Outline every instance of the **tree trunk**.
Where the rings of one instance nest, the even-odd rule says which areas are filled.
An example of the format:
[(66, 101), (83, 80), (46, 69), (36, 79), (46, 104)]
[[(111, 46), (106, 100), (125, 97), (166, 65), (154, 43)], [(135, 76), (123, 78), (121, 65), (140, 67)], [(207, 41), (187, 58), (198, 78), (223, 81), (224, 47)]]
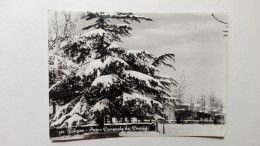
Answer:
[(113, 124), (112, 115), (110, 115), (109, 119), (111, 124)]
[(128, 119), (129, 123), (131, 123), (131, 116), (129, 116)]
[(141, 117), (141, 122), (144, 122), (144, 117)]
[(53, 114), (57, 113), (56, 112), (56, 105), (57, 104), (53, 103)]
[(158, 132), (159, 131), (158, 128), (158, 121), (156, 119), (155, 131)]
[(97, 121), (98, 125), (98, 127), (103, 133), (104, 129), (103, 131), (104, 125), (104, 114), (102, 113), (98, 113)]
[(108, 123), (108, 118), (109, 117), (105, 116), (105, 123)]

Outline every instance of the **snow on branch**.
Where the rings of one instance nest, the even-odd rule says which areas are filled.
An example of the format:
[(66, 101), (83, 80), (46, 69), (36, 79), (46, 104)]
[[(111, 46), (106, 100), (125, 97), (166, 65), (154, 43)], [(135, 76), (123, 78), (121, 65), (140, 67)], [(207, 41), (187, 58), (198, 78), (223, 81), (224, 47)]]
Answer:
[(117, 44), (113, 43), (108, 46), (110, 47), (107, 47), (108, 50), (112, 48), (119, 48), (119, 46)]
[(78, 68), (78, 65), (74, 63), (69, 59), (65, 57), (63, 57), (60, 55), (55, 54), (55, 52), (50, 51), (49, 54), (49, 69), (59, 69), (59, 67), (67, 67), (64, 69), (71, 69)]
[(115, 26), (120, 27), (130, 27), (130, 25), (128, 24), (115, 24)]
[(154, 58), (152, 54), (150, 52), (142, 50), (126, 50), (126, 52), (122, 55), (124, 59), (124, 60), (128, 61), (133, 62), (136, 64), (143, 64), (145, 61), (146, 63), (149, 62), (151, 60), (155, 59)]
[(148, 96), (150, 95), (145, 95), (134, 92), (130, 94), (126, 93), (122, 93), (124, 94), (120, 97), (123, 98), (123, 102), (129, 101), (130, 100), (134, 100), (139, 99), (137, 100), (146, 101), (144, 102), (150, 106), (150, 107), (154, 106), (151, 104), (156, 104), (160, 107), (162, 108), (162, 104), (159, 102), (155, 100), (150, 97)]
[(108, 56), (102, 59), (104, 59), (103, 63), (101, 59), (97, 59), (93, 60), (85, 65), (87, 67), (85, 67), (78, 72), (77, 75), (78, 76), (82, 77), (83, 74), (87, 76), (91, 75), (96, 71), (100, 72), (105, 68), (109, 66), (113, 63), (116, 63), (117, 66), (121, 64), (121, 66), (122, 64), (124, 68), (125, 67), (129, 66), (128, 63), (127, 63), (123, 60), (117, 57)]
[(57, 86), (61, 84), (61, 81), (59, 81), (54, 84), (49, 88), (49, 92), (50, 92)]
[(107, 51), (113, 54), (113, 53), (117, 55), (115, 56), (118, 56), (126, 52), (126, 49), (119, 47), (117, 44), (113, 43), (111, 44), (107, 47)]
[(84, 122), (88, 121), (88, 120), (77, 114), (73, 114), (72, 116), (65, 121), (63, 123), (60, 127), (66, 127), (70, 128), (77, 125), (78, 127), (80, 124), (80, 122)]
[(102, 29), (96, 29), (91, 31), (90, 31), (83, 34), (82, 36), (87, 37), (91, 37), (102, 36), (107, 33), (106, 32), (106, 31)]
[(86, 64), (84, 68), (80, 70), (79, 71), (76, 75), (82, 77), (83, 74), (87, 76), (91, 75), (97, 70), (101, 68), (103, 63), (102, 63), (101, 59), (97, 59), (93, 60)]
[(118, 77), (118, 76), (114, 74), (109, 74), (111, 75), (103, 75), (98, 77), (92, 82), (91, 86), (92, 88), (98, 86), (98, 85), (102, 85), (101, 90), (107, 89), (113, 85), (119, 83), (123, 81)]
[(84, 115), (88, 113), (88, 105), (84, 97), (78, 97), (76, 98), (67, 104), (62, 107), (55, 113), (54, 117), (50, 120), (51, 126), (52, 127), (59, 127), (65, 123), (63, 122), (65, 122), (69, 119), (74, 115), (76, 114), (80, 115)]
[(106, 58), (103, 63), (102, 66), (102, 68), (106, 68), (105, 67), (110, 65), (110, 64), (115, 62), (123, 64), (124, 67), (129, 66), (128, 63), (127, 63), (123, 60), (119, 58), (110, 56), (106, 57)]
[(97, 102), (90, 110), (91, 113), (99, 112), (109, 108), (109, 107), (113, 106), (113, 103), (106, 98), (104, 99), (103, 99)]
[(133, 55), (137, 58), (138, 57), (142, 57), (145, 58), (143, 57), (153, 58), (153, 56), (150, 52), (142, 50), (127, 50), (126, 53), (128, 55)]
[(124, 72), (124, 76), (125, 74), (127, 79), (132, 78), (140, 80), (145, 82), (148, 87), (152, 87), (151, 82), (156, 82), (157, 84), (157, 86), (162, 87), (164, 86), (156, 79), (151, 76), (148, 75), (143, 73), (131, 70), (127, 70), (125, 71)]

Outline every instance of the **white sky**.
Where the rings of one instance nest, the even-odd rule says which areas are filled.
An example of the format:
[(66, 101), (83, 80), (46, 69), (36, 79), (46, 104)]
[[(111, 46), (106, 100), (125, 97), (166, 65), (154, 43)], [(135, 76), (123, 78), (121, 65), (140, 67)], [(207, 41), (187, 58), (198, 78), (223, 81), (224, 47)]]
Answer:
[[(170, 69), (164, 70), (161, 73), (173, 76), (178, 80), (184, 70), (187, 86), (186, 91), (184, 96), (197, 98), (204, 94), (207, 96), (212, 90), (216, 96), (224, 100), (226, 96), (227, 59), (227, 42), (228, 38), (224, 36), (223, 30), (227, 30), (226, 25), (218, 22), (211, 16), (211, 13), (197, 13), (183, 14), (179, 13), (165, 14), (153, 14), (139, 14), (151, 18), (155, 21), (149, 22), (135, 23), (131, 26), (133, 27), (132, 38), (125, 38), (122, 46), (133, 49), (140, 49), (149, 51), (157, 56), (166, 53), (174, 53), (176, 56), (176, 61), (174, 64), (176, 71)], [(228, 16), (225, 14), (217, 14), (216, 12), (215, 16), (224, 21), (228, 22)]]
[[(151, 22), (133, 23), (129, 25), (133, 27), (132, 38), (123, 38), (123, 43), (116, 43), (120, 46), (130, 49), (146, 50), (157, 56), (167, 53), (174, 53), (176, 57), (174, 65), (177, 71), (170, 69), (163, 69), (162, 74), (173, 76), (178, 81), (184, 70), (187, 85), (184, 97), (192, 97), (196, 99), (202, 96), (202, 94), (209, 95), (212, 90), (218, 98), (222, 99), (226, 99), (227, 59), (227, 45), (228, 38), (224, 36), (223, 30), (227, 30), (226, 25), (218, 22), (211, 16), (211, 13), (163, 13), (146, 13), (144, 14), (136, 14), (148, 17), (155, 20)], [(215, 16), (226, 22), (228, 21), (228, 14), (215, 13)], [(79, 29), (90, 24), (83, 21), (79, 20), (77, 26)], [(76, 17), (79, 13), (74, 11), (71, 16)]]

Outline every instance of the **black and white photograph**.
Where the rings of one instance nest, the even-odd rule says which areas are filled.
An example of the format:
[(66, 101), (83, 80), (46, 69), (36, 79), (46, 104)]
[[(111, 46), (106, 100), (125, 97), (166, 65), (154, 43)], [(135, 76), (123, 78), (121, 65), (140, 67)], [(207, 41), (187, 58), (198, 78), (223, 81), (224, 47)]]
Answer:
[(48, 46), (49, 100), (49, 133), (51, 141), (57, 141), (120, 137), (161, 137), (186, 136), (217, 137), (221, 138), (225, 137), (227, 84), (228, 36), (228, 14), (207, 12), (199, 13), (146, 13), (124, 12), (102, 12), (80, 11), (48, 10)]
[(254, 0), (241, 1), (231, 0), (199, 0), (195, 2), (191, 0), (133, 0), (129, 1), (119, 0), (46, 0), (42, 1), (28, 0), (0, 0), (0, 146), (108, 146), (260, 146), (260, 113), (260, 94), (259, 90), (260, 76), (260, 20), (258, 16), (260, 12), (260, 1)]

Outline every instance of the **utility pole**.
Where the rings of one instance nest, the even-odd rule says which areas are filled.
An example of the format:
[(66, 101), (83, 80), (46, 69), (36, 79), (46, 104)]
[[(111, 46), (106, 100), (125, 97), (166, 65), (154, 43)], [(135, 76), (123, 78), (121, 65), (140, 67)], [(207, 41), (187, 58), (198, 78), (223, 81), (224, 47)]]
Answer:
[(164, 117), (163, 124), (163, 134), (165, 134), (165, 124), (164, 126), (165, 122), (165, 118), (164, 107), (165, 109), (164, 104), (164, 99), (163, 101), (163, 119)]

